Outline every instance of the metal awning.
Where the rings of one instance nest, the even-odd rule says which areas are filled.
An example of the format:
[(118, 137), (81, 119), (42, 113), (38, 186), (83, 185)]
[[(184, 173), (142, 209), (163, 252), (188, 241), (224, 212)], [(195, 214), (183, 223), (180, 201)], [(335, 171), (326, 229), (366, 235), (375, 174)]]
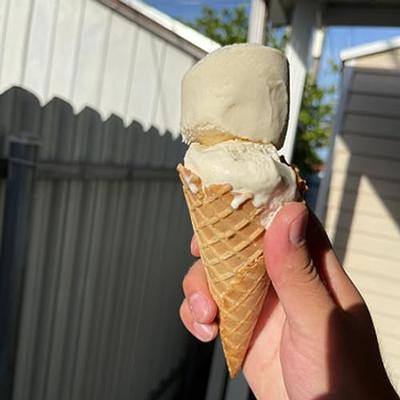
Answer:
[[(321, 1), (322, 9), (322, 25), (327, 26), (338, 25), (347, 26), (345, 25), (358, 26), (400, 26), (400, 0), (327, 0)], [(271, 0), (270, 4), (272, 24), (277, 26), (286, 25), (290, 23), (296, 0)]]

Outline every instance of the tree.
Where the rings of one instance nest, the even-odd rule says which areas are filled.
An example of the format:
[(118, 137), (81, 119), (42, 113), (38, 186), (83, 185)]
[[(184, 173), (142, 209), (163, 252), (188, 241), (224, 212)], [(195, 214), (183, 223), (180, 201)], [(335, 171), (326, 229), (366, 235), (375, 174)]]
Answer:
[[(322, 87), (308, 77), (306, 81), (297, 130), (296, 141), (293, 157), (293, 161), (298, 167), (302, 175), (306, 176), (319, 170), (324, 165), (317, 151), (327, 146), (331, 130), (331, 125), (333, 114), (333, 105), (330, 99), (335, 89)], [(201, 15), (192, 22), (185, 22), (190, 26), (222, 45), (247, 42), (248, 16), (245, 8), (241, 6), (232, 9), (224, 8), (219, 12), (208, 6), (204, 6)], [(284, 50), (290, 37), (290, 32), (288, 28), (274, 30), (269, 30), (266, 34), (266, 42), (269, 46)]]
[(318, 150), (327, 146), (331, 130), (333, 115), (333, 105), (331, 101), (324, 101), (328, 95), (333, 95), (334, 87), (326, 88), (322, 88), (308, 76), (305, 84), (296, 135), (296, 140), (293, 155), (293, 161), (299, 168), (304, 177), (320, 170), (323, 165), (323, 162), (318, 154)]
[(235, 43), (242, 43), (246, 41), (248, 26), (248, 16), (246, 10), (242, 5), (231, 9), (227, 8), (223, 8), (219, 13), (211, 7), (207, 6), (203, 6), (201, 15), (192, 22), (186, 22), (186, 24), (213, 40), (224, 46)]

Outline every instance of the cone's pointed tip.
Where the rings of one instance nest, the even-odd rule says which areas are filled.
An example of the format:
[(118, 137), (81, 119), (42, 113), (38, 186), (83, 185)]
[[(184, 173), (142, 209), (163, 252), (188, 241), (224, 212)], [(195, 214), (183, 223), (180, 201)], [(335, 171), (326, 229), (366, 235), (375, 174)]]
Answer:
[(233, 379), (237, 376), (238, 370), (234, 371), (229, 371), (229, 375), (231, 379)]
[(235, 378), (239, 371), (241, 366), (240, 364), (237, 364), (237, 362), (229, 361), (231, 360), (227, 359), (227, 364), (229, 375), (231, 379)]

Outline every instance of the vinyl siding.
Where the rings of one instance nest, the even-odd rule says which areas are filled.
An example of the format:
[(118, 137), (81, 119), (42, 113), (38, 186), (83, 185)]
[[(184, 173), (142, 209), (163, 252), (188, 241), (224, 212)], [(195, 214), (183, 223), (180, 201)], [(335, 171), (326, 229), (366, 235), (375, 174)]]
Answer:
[(363, 136), (369, 136), (381, 138), (393, 138), (398, 139), (398, 133), (400, 130), (400, 118), (391, 118), (389, 119), (381, 116), (347, 112), (344, 117), (343, 126), (342, 128), (343, 132), (353, 132)]
[(400, 52), (397, 50), (390, 54), (368, 57), (352, 62), (352, 78), (346, 93), (342, 93), (342, 99), (345, 103), (339, 134), (335, 144), (325, 224), (337, 252), (342, 259), (345, 267), (369, 305), (376, 327), (385, 362), (390, 375), (398, 389), (400, 385), (400, 197), (400, 72), (398, 66), (393, 70), (393, 63), (385, 61), (399, 58)]

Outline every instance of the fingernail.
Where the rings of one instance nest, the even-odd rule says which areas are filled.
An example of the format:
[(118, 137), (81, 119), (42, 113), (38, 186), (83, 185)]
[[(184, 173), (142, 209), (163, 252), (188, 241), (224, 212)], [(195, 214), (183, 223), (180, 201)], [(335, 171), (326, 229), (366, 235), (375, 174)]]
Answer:
[(215, 335), (215, 327), (212, 325), (206, 324), (202, 324), (197, 322), (193, 322), (193, 329), (194, 327), (196, 337), (200, 340), (206, 342), (211, 340), (214, 339)]
[(297, 246), (301, 244), (305, 239), (307, 225), (308, 217), (308, 212), (304, 211), (291, 223), (289, 231), (289, 238), (292, 243), (293, 244)]
[(208, 322), (208, 320), (210, 313), (210, 307), (206, 297), (199, 293), (195, 293), (189, 297), (189, 306), (194, 319), (198, 322), (201, 323)]

